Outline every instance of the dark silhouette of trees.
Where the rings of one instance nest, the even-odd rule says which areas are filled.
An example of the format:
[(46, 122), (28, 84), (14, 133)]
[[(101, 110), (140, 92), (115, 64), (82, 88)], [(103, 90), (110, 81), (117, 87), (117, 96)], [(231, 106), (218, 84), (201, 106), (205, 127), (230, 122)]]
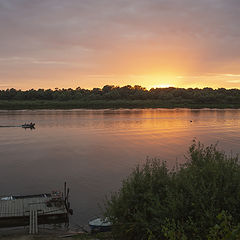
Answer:
[(102, 88), (94, 88), (91, 90), (78, 87), (75, 90), (70, 88), (66, 89), (61, 89), (55, 88), (54, 90), (50, 89), (45, 90), (41, 89), (36, 90), (32, 89), (24, 91), (15, 89), (13, 88), (4, 90), (0, 90), (0, 100), (19, 100), (17, 101), (26, 100), (32, 100), (30, 101), (39, 100), (60, 101), (79, 100), (148, 100), (156, 100), (164, 102), (177, 103), (206, 104), (240, 104), (240, 89), (232, 89), (218, 88), (220, 89), (205, 88), (201, 89), (197, 88), (187, 88), (189, 89), (171, 87), (167, 88), (153, 88), (149, 90), (138, 85), (133, 86), (127, 85), (122, 87), (110, 85), (107, 85)]

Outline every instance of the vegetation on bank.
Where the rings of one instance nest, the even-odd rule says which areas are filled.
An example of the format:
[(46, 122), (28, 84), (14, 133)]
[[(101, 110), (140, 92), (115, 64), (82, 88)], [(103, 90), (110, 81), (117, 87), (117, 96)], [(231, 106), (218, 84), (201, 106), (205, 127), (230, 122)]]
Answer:
[(87, 233), (79, 234), (73, 237), (73, 239), (80, 240), (113, 240), (113, 237), (111, 232), (101, 232), (93, 234)]
[(189, 150), (186, 163), (180, 166), (176, 166), (174, 170), (170, 170), (166, 167), (166, 163), (155, 159), (148, 160), (145, 165), (137, 167), (132, 173), (123, 183), (121, 189), (117, 192), (112, 194), (105, 204), (106, 211), (105, 215), (114, 223), (113, 232), (115, 239), (136, 240), (147, 239), (151, 240), (164, 239), (178, 240), (197, 239), (217, 240), (226, 239), (240, 239), (240, 164), (237, 156), (227, 156), (225, 153), (218, 150), (215, 145), (206, 147), (201, 144), (194, 141)]
[(45, 100), (28, 100), (22, 101), (10, 100), (0, 100), (0, 110), (10, 110), (33, 109), (109, 109), (109, 108), (113, 109), (126, 108), (130, 109), (137, 108), (187, 108), (193, 109), (208, 108), (216, 108), (221, 109), (228, 108), (232, 108), (236, 109), (240, 108), (240, 104), (224, 104), (218, 103), (200, 104), (196, 104), (188, 102), (165, 101), (157, 100), (93, 100), (89, 101), (77, 100), (61, 101), (51, 100), (53, 101)]
[(56, 109), (83, 108), (155, 108), (174, 108), (178, 107), (195, 108), (202, 108), (206, 107), (213, 108), (240, 108), (240, 89), (226, 89), (222, 88), (216, 89), (208, 88), (200, 89), (196, 88), (194, 89), (190, 88), (186, 89), (182, 88), (153, 88), (148, 90), (140, 86), (135, 86), (133, 87), (129, 85), (122, 87), (107, 85), (102, 88), (93, 88), (92, 90), (77, 88), (74, 90), (70, 88), (68, 89), (63, 89), (47, 90), (41, 89), (35, 90), (33, 89), (25, 91), (13, 89), (0, 90), (0, 109), (39, 109), (48, 108)]

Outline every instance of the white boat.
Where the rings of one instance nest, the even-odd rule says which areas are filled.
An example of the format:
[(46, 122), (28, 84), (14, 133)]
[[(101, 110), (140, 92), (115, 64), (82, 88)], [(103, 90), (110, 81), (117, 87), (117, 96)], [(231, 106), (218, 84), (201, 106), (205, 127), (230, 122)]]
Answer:
[(103, 219), (99, 218), (96, 218), (96, 219), (89, 221), (89, 225), (91, 229), (91, 231), (97, 231), (101, 232), (110, 231), (112, 226), (112, 224), (107, 218)]

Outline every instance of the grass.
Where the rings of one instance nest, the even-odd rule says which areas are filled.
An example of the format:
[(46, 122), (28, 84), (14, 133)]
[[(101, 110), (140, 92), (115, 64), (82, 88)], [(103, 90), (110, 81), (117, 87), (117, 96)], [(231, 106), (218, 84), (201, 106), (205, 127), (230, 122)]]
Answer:
[(188, 108), (192, 109), (195, 108), (199, 109), (204, 108), (216, 108), (220, 109), (229, 108), (240, 108), (240, 103), (236, 103), (232, 104), (228, 103), (218, 103), (204, 104), (189, 102), (191, 101), (185, 102), (179, 102), (171, 100), (172, 101), (152, 100), (71, 100), (67, 101), (45, 100), (9, 100), (0, 100), (0, 110), (11, 110), (34, 109), (82, 109), (80, 108), (89, 109), (104, 109), (111, 108), (115, 109), (124, 108), (130, 108), (128, 109), (135, 108)]

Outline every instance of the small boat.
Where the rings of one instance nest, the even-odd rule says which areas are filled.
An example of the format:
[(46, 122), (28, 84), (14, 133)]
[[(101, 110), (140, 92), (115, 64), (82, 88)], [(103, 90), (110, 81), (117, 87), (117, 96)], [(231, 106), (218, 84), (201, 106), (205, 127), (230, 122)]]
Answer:
[(26, 123), (20, 126), (23, 128), (27, 128), (34, 129), (35, 127), (35, 123), (26, 124)]
[(107, 218), (103, 219), (99, 218), (96, 218), (96, 219), (89, 221), (89, 227), (90, 227), (92, 232), (103, 232), (110, 231), (112, 226), (112, 224)]

